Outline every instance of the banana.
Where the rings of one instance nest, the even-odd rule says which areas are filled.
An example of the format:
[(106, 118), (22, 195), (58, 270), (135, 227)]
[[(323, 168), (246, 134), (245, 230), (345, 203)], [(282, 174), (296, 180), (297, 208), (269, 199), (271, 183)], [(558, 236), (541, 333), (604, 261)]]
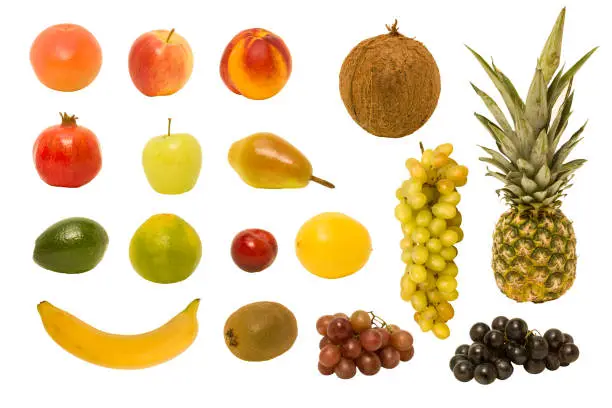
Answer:
[(77, 357), (90, 363), (109, 368), (120, 369), (141, 369), (151, 367), (168, 361), (185, 351), (194, 341), (198, 333), (197, 310), (201, 300), (195, 299), (185, 309), (159, 328), (142, 334), (132, 335), (122, 335), (103, 332), (91, 326), (65, 311), (58, 308), (46, 301), (39, 303), (37, 307), (45, 329), (51, 338), (65, 350)]

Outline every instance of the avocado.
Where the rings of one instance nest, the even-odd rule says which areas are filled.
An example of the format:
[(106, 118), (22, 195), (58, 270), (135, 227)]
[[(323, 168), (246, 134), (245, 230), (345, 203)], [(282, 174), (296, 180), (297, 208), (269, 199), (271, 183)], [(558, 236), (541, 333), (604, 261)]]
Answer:
[(256, 302), (244, 306), (237, 310), (227, 319), (224, 331), (225, 342), (230, 351), (237, 357), (246, 361), (266, 361), (277, 357), (289, 350), (293, 345), (297, 336), (297, 323), (295, 317), (291, 311), (281, 304), (273, 302)]
[(45, 269), (59, 273), (76, 274), (86, 272), (96, 267), (103, 257), (108, 245), (109, 239), (105, 229), (95, 221), (85, 218), (76, 217), (62, 220), (50, 226), (36, 239), (33, 255), (34, 262)]

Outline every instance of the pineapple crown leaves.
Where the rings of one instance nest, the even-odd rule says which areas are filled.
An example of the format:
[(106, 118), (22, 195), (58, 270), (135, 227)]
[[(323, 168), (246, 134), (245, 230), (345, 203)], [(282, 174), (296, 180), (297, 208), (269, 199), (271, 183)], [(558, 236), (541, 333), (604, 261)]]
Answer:
[(476, 117), (489, 132), (497, 145), (498, 151), (480, 146), (488, 155), (479, 159), (500, 171), (493, 171), (487, 168), (487, 175), (497, 178), (504, 183), (504, 187), (496, 191), (512, 206), (527, 208), (558, 207), (566, 189), (571, 187), (570, 181), (575, 171), (587, 161), (582, 159), (565, 162), (571, 151), (581, 140), (586, 123), (559, 147), (560, 142), (571, 115), (574, 95), (573, 80), (576, 74), (597, 49), (593, 48), (566, 71), (564, 65), (560, 67), (565, 11), (565, 7), (560, 13), (538, 59), (535, 71), (525, 101), (519, 95), (513, 84), (493, 63), (489, 64), (476, 51), (467, 47), (483, 68), (500, 94), (511, 117), (511, 122), (493, 98), (475, 85), (471, 84), (475, 92), (482, 100), (495, 121), (475, 112)]

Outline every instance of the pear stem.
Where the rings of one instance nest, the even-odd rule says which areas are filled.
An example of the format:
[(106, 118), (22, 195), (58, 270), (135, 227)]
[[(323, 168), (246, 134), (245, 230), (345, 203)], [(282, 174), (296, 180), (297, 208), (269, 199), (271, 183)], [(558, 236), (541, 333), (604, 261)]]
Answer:
[(168, 134), (166, 135), (170, 136), (171, 132), (171, 123), (172, 119), (170, 118), (168, 118)]
[(325, 180), (312, 175), (310, 178), (310, 180), (324, 186), (328, 188), (334, 189), (335, 187), (335, 185)]
[(174, 33), (175, 31), (174, 27), (169, 33), (166, 40), (166, 43), (169, 43), (170, 39)]

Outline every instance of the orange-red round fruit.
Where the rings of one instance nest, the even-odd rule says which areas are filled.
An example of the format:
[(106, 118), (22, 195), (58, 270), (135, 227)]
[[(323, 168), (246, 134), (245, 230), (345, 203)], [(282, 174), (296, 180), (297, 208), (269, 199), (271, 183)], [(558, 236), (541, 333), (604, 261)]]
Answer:
[(96, 78), (100, 70), (102, 62), (102, 54), (100, 46), (95, 37), (87, 30), (79, 25), (71, 24), (59, 24), (47, 28), (39, 34), (33, 43), (30, 52), (30, 60), (35, 73), (41, 83), (51, 89), (66, 92), (72, 92), (85, 88)]

